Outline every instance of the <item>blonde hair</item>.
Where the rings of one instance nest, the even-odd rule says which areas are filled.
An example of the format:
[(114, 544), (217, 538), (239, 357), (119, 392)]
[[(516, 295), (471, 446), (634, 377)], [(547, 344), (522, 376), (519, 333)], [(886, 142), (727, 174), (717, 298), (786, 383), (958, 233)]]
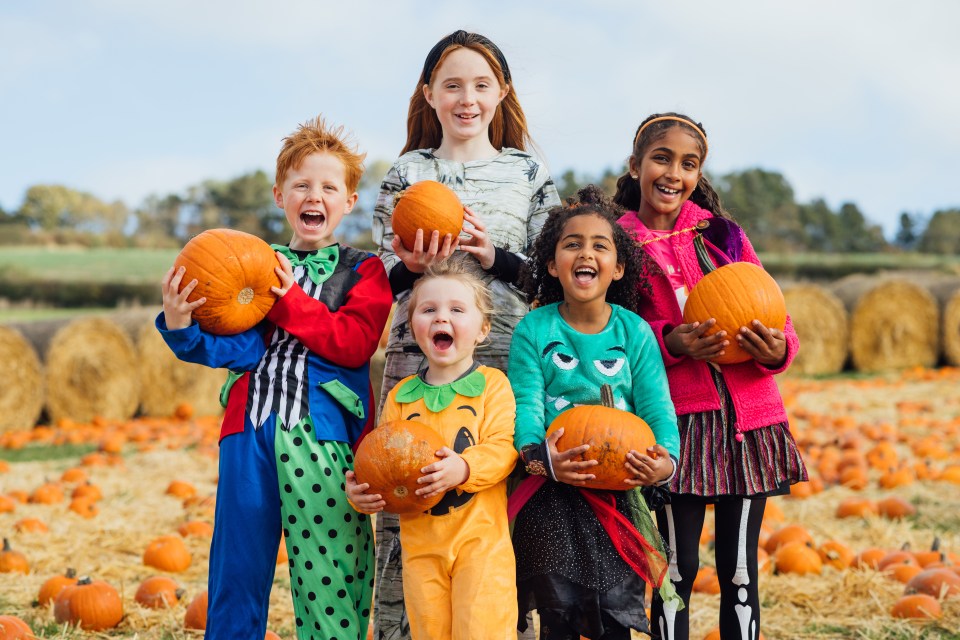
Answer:
[(356, 191), (364, 170), (365, 153), (360, 153), (350, 139), (343, 126), (328, 126), (321, 115), (298, 126), (294, 133), (284, 138), (281, 150), (277, 158), (275, 182), (277, 186), (281, 187), (289, 171), (300, 166), (306, 157), (313, 153), (324, 152), (334, 155), (342, 162), (345, 172), (345, 181), (349, 194)]
[(417, 302), (419, 291), (425, 282), (433, 279), (444, 278), (457, 280), (473, 291), (475, 303), (482, 316), (484, 326), (490, 324), (494, 308), (491, 294), (488, 287), (476, 274), (473, 270), (462, 261), (445, 260), (440, 262), (436, 262), (427, 267), (426, 271), (414, 283), (408, 303), (407, 316), (408, 323), (412, 324), (412, 318)]

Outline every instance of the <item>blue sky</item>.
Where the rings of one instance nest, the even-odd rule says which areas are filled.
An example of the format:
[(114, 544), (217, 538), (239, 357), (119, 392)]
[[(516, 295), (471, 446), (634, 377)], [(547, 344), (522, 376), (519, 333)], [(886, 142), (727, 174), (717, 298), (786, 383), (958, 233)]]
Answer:
[(466, 3), (275, 0), (50, 0), (4, 0), (0, 12), (0, 207), (16, 210), (31, 184), (62, 184), (136, 207), (149, 194), (178, 192), (207, 178), (228, 179), (259, 168), (270, 172), (282, 137), (318, 112), (352, 130), (370, 160), (392, 160), (404, 143), (407, 105), (425, 55), (438, 39), (459, 27), (483, 33), (498, 43), (507, 58), (535, 140), (555, 176), (568, 169), (594, 174), (625, 161), (636, 125), (650, 112), (682, 110), (703, 122), (711, 141), (707, 169), (717, 174), (756, 166), (783, 173), (802, 202), (822, 196), (832, 208), (851, 201), (891, 236), (903, 210), (928, 216), (938, 209), (960, 206), (960, 51), (960, 2), (922, 0), (910, 2), (812, 0), (790, 3), (749, 0), (660, 2), (597, 0), (583, 1)]

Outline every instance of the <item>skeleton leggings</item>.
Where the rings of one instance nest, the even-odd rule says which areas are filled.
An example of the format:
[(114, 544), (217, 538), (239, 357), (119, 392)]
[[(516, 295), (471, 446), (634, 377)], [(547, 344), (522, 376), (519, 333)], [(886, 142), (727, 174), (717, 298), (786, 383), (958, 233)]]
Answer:
[(659, 640), (687, 640), (689, 636), (689, 602), (693, 583), (699, 567), (699, 538), (704, 522), (706, 506), (714, 502), (715, 528), (715, 560), (721, 591), (719, 622), (721, 637), (725, 639), (758, 640), (760, 630), (760, 609), (757, 583), (758, 575), (757, 550), (766, 497), (744, 498), (740, 497), (708, 498), (687, 494), (671, 494), (671, 502), (657, 511), (658, 528), (672, 551), (669, 568), (669, 576), (686, 607), (679, 611), (673, 610), (655, 596), (652, 604), (651, 617), (652, 638)]

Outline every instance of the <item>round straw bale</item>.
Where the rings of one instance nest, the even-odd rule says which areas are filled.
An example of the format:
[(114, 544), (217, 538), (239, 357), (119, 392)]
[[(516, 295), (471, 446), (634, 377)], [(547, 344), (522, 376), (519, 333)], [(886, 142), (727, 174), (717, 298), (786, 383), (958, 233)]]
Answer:
[(788, 313), (800, 341), (800, 349), (787, 372), (806, 375), (830, 374), (840, 372), (848, 357), (849, 345), (848, 314), (842, 302), (826, 288), (811, 284), (798, 284), (784, 287), (784, 296)]
[(863, 372), (875, 372), (895, 370), (917, 366), (932, 367), (938, 362), (940, 338), (938, 323), (939, 314), (936, 300), (926, 288), (902, 277), (892, 276), (866, 276), (857, 274), (842, 279), (833, 284), (832, 291), (844, 304), (850, 315), (850, 354), (854, 368)]
[(19, 330), (12, 327), (0, 326), (0, 360), (9, 372), (0, 391), (0, 432), (31, 428), (36, 424), (42, 409), (44, 397), (44, 384), (40, 360), (35, 349)]
[(127, 334), (115, 323), (106, 318), (87, 317), (75, 319), (64, 325), (50, 338), (45, 357), (47, 391), (46, 411), (53, 423), (64, 417), (79, 422), (90, 422), (95, 416), (124, 420), (133, 416), (139, 403), (140, 385), (135, 347)]
[(939, 303), (941, 315), (941, 341), (943, 361), (947, 364), (953, 366), (960, 366), (960, 278), (948, 278), (930, 285), (930, 290)]
[(187, 403), (191, 405), (195, 416), (218, 415), (222, 410), (219, 401), (219, 392), (226, 378), (226, 370), (214, 369), (201, 365), (184, 362), (178, 359), (168, 347), (151, 320), (141, 325), (136, 335), (139, 371), (142, 383), (141, 394), (141, 411), (145, 416), (172, 416), (179, 404)]

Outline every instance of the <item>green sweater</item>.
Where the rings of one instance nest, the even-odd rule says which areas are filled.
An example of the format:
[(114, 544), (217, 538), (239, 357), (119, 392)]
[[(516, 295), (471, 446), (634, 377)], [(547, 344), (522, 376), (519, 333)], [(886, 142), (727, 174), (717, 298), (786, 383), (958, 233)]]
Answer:
[(532, 310), (517, 326), (511, 343), (508, 375), (517, 403), (516, 424), (514, 442), (517, 449), (544, 441), (546, 430), (559, 413), (578, 404), (600, 404), (600, 387), (606, 383), (612, 387), (616, 407), (633, 413), (648, 423), (657, 441), (676, 459), (679, 455), (679, 439), (677, 421), (657, 340), (647, 322), (637, 315), (614, 304), (608, 325), (598, 334), (580, 333), (568, 325), (559, 312), (558, 302)]

